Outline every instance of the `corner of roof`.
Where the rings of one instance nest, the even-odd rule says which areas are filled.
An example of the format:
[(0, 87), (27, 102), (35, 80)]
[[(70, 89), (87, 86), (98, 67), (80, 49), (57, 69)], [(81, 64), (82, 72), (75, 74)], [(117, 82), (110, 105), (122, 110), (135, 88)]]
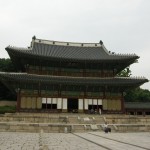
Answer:
[(9, 44), (6, 48), (5, 46), (5, 50), (11, 49), (10, 48), (11, 46)]
[(137, 59), (141, 58), (139, 57), (141, 56), (136, 55), (135, 53), (131, 54), (122, 54), (109, 51), (107, 49), (104, 45), (103, 43), (102, 46), (102, 47), (108, 55), (116, 56), (125, 57), (131, 57)]

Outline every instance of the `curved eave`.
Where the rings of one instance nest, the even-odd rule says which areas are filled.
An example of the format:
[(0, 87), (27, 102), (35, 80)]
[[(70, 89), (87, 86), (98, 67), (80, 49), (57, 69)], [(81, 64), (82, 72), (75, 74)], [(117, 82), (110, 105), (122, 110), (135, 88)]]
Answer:
[(124, 62), (130, 62), (132, 63), (140, 57), (136, 55), (124, 55), (108, 54), (108, 56), (106, 57), (101, 58), (97, 59), (86, 59), (82, 58), (84, 59), (73, 58), (59, 57), (55, 57), (44, 55), (37, 54), (31, 53), (29, 52), (33, 50), (31, 49), (24, 49), (12, 47), (6, 47), (6, 49), (8, 53), (11, 58), (15, 57), (19, 58), (23, 57), (27, 58), (48, 60), (61, 61), (59, 60), (64, 61), (69, 61), (86, 62), (111, 62), (115, 61), (120, 62), (120, 61), (122, 62), (126, 61)]
[(97, 86), (139, 86), (146, 82), (148, 82), (148, 79), (144, 78), (123, 78), (119, 77), (111, 78), (102, 78), (80, 77), (75, 77), (57, 76), (53, 76), (41, 75), (37, 75), (22, 73), (10, 73), (0, 72), (1, 81), (2, 80), (8, 81), (6, 80), (22, 83), (20, 82), (38, 83), (51, 84), (74, 85), (79, 85), (88, 86), (92, 85)]

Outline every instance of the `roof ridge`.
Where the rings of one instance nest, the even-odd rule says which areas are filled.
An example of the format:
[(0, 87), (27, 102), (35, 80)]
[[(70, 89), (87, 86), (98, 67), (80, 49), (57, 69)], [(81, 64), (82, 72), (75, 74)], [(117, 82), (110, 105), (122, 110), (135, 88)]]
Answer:
[(72, 46), (83, 47), (100, 47), (103, 45), (100, 43), (91, 43), (77, 42), (72, 42), (58, 41), (51, 40), (37, 39), (32, 39), (32, 44), (33, 46), (34, 42), (36, 43), (40, 43), (44, 44), (53, 45), (68, 46)]

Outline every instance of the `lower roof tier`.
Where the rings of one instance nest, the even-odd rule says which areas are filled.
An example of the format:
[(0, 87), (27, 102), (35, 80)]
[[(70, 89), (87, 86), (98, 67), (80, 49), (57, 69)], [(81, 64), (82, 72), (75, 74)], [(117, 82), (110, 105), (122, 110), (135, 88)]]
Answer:
[(38, 83), (43, 84), (41, 83), (48, 84), (57, 85), (55, 84), (64, 85), (71, 85), (88, 86), (113, 86), (130, 87), (137, 87), (148, 81), (149, 80), (145, 78), (141, 78), (135, 77), (137, 78), (125, 77), (114, 77), (104, 78), (100, 78), (94, 77), (96, 78), (88, 77), (77, 77), (59, 76), (41, 75), (30, 74), (24, 73), (14, 73), (0, 72), (0, 80), (3, 82), (7, 82), (12, 81), (18, 83), (22, 83), (20, 82), (27, 83)]
[(128, 109), (150, 109), (150, 103), (148, 102), (125, 102), (125, 108)]

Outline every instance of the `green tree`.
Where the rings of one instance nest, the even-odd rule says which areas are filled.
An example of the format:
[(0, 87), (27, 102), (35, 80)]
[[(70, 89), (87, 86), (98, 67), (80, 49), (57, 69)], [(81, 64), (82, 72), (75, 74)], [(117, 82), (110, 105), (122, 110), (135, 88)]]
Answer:
[[(150, 102), (150, 91), (146, 89), (142, 89), (139, 87), (134, 89), (128, 90), (126, 91), (126, 95), (124, 97), (125, 101), (132, 102)], [(126, 68), (119, 73), (118, 72), (117, 76), (122, 77), (130, 77), (132, 75), (131, 71), (129, 67)]]
[[(3, 72), (15, 72), (15, 68), (12, 63), (12, 61), (8, 58), (9, 59), (1, 58), (0, 59), (0, 71)], [(0, 100), (15, 100), (16, 98), (16, 96), (12, 94), (10, 90), (6, 88), (6, 85), (5, 87), (1, 81), (0, 84)]]
[(128, 101), (133, 102), (150, 102), (150, 91), (146, 89), (136, 88), (137, 89), (129, 90), (127, 91), (125, 97), (124, 96), (125, 101), (127, 101), (130, 102)]
[(14, 66), (12, 62), (9, 58), (5, 59), (6, 58), (0, 58), (0, 71), (8, 72), (12, 72), (16, 71)]
[(117, 74), (117, 76), (122, 77), (130, 77), (132, 75), (131, 72), (130, 68), (128, 67), (126, 68)]

